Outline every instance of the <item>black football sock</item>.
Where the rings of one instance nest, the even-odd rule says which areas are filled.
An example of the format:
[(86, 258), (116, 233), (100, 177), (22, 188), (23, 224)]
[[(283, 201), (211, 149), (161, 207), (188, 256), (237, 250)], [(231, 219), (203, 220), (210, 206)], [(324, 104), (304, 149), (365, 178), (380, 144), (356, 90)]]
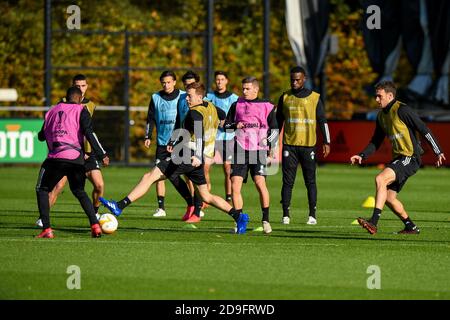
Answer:
[(405, 219), (401, 218), (401, 219), (405, 226), (405, 229), (412, 230), (413, 230), (416, 225), (415, 225), (409, 217), (408, 217)]
[(226, 201), (228, 202), (232, 201), (232, 197), (231, 194), (226, 194)]
[(311, 208), (310, 207), (309, 216), (315, 218), (316, 218), (316, 208), (315, 206)]
[(49, 203), (48, 192), (43, 190), (39, 190), (37, 191), (36, 191), (38, 206), (40, 214), (40, 219), (42, 220), (43, 226), (43, 230), (50, 228), (50, 208)]
[(269, 222), (269, 207), (265, 207), (267, 208), (262, 208), (262, 221), (266, 221)]
[(132, 201), (127, 197), (124, 198), (117, 203), (119, 208), (120, 209), (122, 210), (131, 204)]
[(283, 205), (282, 210), (283, 208), (283, 217), (289, 217), (290, 215), (290, 207), (288, 206)]
[(157, 196), (158, 201), (158, 205), (160, 209), (165, 210), (164, 199), (166, 198), (163, 196)]
[(237, 222), (238, 221), (240, 214), (242, 210), (241, 208), (241, 210), (237, 210), (233, 208), (227, 213)]
[(202, 201), (201, 197), (200, 197), (196, 194), (195, 194), (193, 199), (194, 205), (194, 210), (193, 214), (197, 216), (198, 217), (200, 217), (200, 213), (203, 205), (203, 201)]
[(200, 217), (201, 213), (201, 206), (195, 206), (194, 209), (193, 215), (194, 215), (198, 217)]
[(95, 214), (98, 214), (99, 206), (94, 206), (94, 210)]
[(381, 215), (382, 210), (377, 208), (374, 208), (372, 218), (371, 216), (370, 222), (376, 226), (378, 222)]

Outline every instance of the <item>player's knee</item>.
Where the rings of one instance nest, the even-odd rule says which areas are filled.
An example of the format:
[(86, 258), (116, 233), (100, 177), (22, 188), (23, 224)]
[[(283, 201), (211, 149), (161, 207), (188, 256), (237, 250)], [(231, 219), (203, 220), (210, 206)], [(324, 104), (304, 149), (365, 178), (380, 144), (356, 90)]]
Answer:
[(142, 178), (142, 180), (147, 181), (152, 181), (153, 177), (153, 171), (152, 171), (145, 173)]
[(98, 193), (103, 193), (104, 189), (104, 182), (102, 181), (98, 181), (94, 183), (94, 191)]
[(265, 179), (256, 179), (255, 182), (255, 184), (258, 190), (264, 190), (266, 187)]
[(146, 172), (143, 176), (144, 179), (149, 179), (151, 177), (152, 171), (148, 171), (150, 172)]
[(383, 186), (387, 185), (384, 177), (380, 174), (375, 177), (375, 182), (377, 186)]

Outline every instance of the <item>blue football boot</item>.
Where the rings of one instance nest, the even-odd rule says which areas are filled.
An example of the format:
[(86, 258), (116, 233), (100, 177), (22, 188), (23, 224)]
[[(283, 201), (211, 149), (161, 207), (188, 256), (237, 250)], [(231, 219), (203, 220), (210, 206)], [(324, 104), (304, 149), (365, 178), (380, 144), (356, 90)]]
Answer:
[(249, 218), (248, 214), (244, 213), (241, 213), (237, 222), (236, 223), (237, 225), (236, 230), (236, 234), (242, 234), (246, 233), (247, 225), (249, 221)]
[(122, 209), (119, 208), (117, 202), (113, 200), (108, 200), (104, 198), (100, 197), (99, 196), (99, 201), (113, 214), (116, 216), (120, 216), (121, 212), (122, 214)]

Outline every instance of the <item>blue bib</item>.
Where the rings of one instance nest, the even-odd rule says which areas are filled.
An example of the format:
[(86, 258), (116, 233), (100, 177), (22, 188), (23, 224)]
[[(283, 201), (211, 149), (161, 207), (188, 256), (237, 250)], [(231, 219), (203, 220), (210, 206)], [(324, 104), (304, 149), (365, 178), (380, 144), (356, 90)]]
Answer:
[[(232, 104), (238, 100), (238, 96), (237, 95), (233, 93), (228, 97), (224, 99), (218, 97), (212, 92), (207, 94), (206, 98), (210, 101), (217, 107), (221, 109), (227, 114)], [(233, 131), (233, 133), (227, 133), (223, 130), (224, 129), (219, 127), (217, 133), (217, 135), (216, 139), (219, 140), (229, 140), (233, 139), (235, 135)]]
[(169, 141), (173, 131), (175, 125), (177, 113), (177, 105), (178, 101), (184, 92), (180, 90), (180, 93), (177, 98), (170, 101), (165, 100), (160, 96), (159, 92), (152, 95), (152, 99), (154, 103), (155, 107), (155, 118), (157, 134), (157, 144), (163, 146), (167, 145)]
[(187, 95), (184, 91), (183, 94), (180, 95), (179, 100), (179, 107), (178, 111), (180, 119), (180, 123), (184, 123), (184, 121), (189, 110), (189, 106), (186, 99)]

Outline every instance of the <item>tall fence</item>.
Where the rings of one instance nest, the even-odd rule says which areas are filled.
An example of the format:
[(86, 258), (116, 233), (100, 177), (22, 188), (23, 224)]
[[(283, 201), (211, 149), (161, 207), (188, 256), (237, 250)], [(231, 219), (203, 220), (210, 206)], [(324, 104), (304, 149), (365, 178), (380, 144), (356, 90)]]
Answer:
[[(45, 142), (38, 141), (37, 136), (43, 122), (42, 118), (22, 118), (13, 114), (26, 111), (46, 111), (49, 107), (28, 106), (30, 107), (2, 107), (2, 110), (11, 111), (11, 118), (0, 119), (0, 163), (40, 163), (46, 158), (47, 148)], [(155, 149), (154, 143), (149, 150), (143, 146), (144, 137), (138, 137), (133, 144), (129, 144), (129, 149), (124, 151), (123, 141), (123, 132), (110, 129), (109, 122), (112, 118), (122, 119), (127, 111), (131, 130), (142, 130), (141, 126), (135, 123), (135, 119), (141, 113), (147, 112), (147, 106), (131, 106), (127, 108), (123, 106), (98, 106), (93, 123), (95, 131), (114, 164), (123, 164), (124, 152), (130, 155), (127, 165), (148, 166), (154, 161)], [(375, 127), (375, 121), (328, 121), (331, 139), (331, 154), (324, 160), (320, 151), (322, 143), (321, 134), (318, 134), (318, 161), (322, 163), (349, 163), (351, 156), (360, 152), (367, 145), (371, 138)], [(428, 122), (427, 125), (432, 131), (438, 140), (444, 153), (450, 151), (450, 122)], [(386, 139), (378, 151), (364, 162), (368, 164), (388, 163), (392, 159), (390, 143)], [(426, 141), (421, 139), (423, 148), (425, 152), (422, 158), (423, 165), (434, 165), (436, 157)], [(109, 121), (101, 121), (102, 117)]]

